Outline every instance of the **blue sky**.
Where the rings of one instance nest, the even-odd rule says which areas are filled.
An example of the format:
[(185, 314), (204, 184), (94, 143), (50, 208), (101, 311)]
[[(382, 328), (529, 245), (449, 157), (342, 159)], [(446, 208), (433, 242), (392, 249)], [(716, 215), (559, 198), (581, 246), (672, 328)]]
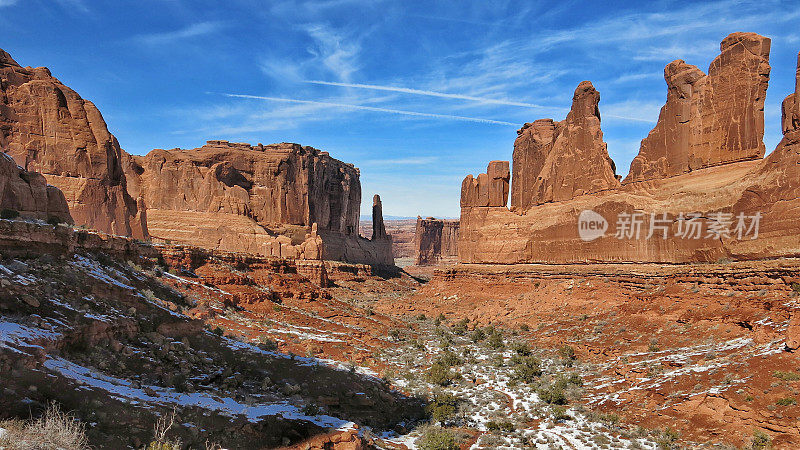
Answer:
[(562, 120), (578, 83), (588, 78), (600, 92), (604, 135), (620, 174), (625, 175), (642, 139), (653, 126), (666, 95), (662, 67), (678, 57), (706, 71), (724, 36), (735, 31), (754, 31), (772, 38), (772, 74), (766, 104), (766, 144), (769, 153), (780, 139), (780, 102), (793, 89), (796, 58), (800, 45), (800, 10), (796, 2), (763, 1), (673, 2), (432, 1), (330, 0), (315, 1), (63, 0), (0, 0), (0, 45), (22, 65), (48, 66), (57, 78), (97, 104), (125, 151), (141, 155), (155, 148), (194, 148), (213, 138), (249, 143), (296, 142), (329, 151), (334, 157), (360, 166), (364, 201), (361, 213), (368, 213), (373, 192), (382, 194), (385, 215), (458, 216), (460, 182), (467, 173), (481, 173), (490, 159), (510, 160), (517, 129), (525, 122), (547, 117)]

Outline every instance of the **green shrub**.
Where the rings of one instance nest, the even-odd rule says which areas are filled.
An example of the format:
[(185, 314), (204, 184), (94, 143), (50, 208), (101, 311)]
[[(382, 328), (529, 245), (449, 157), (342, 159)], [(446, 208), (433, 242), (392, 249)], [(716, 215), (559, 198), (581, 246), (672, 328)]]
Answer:
[(431, 401), (426, 407), (426, 411), (434, 421), (444, 425), (448, 421), (455, 417), (459, 404), (461, 400), (457, 397), (449, 393), (444, 393), (442, 394), (434, 395)]
[(678, 432), (671, 429), (672, 428), (667, 427), (662, 431), (658, 433), (654, 440), (656, 442), (660, 449), (669, 450), (678, 448), (677, 442), (680, 436)]
[(521, 359), (514, 368), (511, 378), (517, 381), (527, 383), (531, 383), (541, 376), (542, 372), (540, 365), (540, 360), (537, 358), (532, 356), (528, 356)]
[(448, 367), (436, 362), (430, 368), (425, 375), (426, 379), (428, 382), (442, 386), (446, 386), (452, 383), (456, 376)]
[(460, 358), (452, 351), (448, 349), (443, 352), (437, 359), (437, 363), (445, 367), (451, 367), (460, 365), (462, 362)]
[(784, 371), (774, 371), (773, 374), (774, 377), (786, 381), (796, 381), (800, 380), (800, 374), (796, 372), (790, 371), (782, 372)]
[(13, 219), (19, 217), (19, 213), (17, 210), (11, 209), (4, 209), (0, 210), (0, 219)]
[(791, 397), (783, 397), (785, 398), (781, 398), (776, 401), (776, 405), (781, 406), (787, 406), (794, 405), (797, 403), (795, 398)]
[(771, 437), (763, 431), (759, 430), (755, 430), (752, 437), (751, 444), (750, 448), (754, 450), (759, 449), (766, 449), (770, 447), (771, 441)]
[(505, 347), (505, 344), (502, 335), (498, 333), (493, 333), (489, 335), (487, 340), (487, 344), (490, 348), (495, 349), (501, 349)]
[(512, 351), (513, 351), (518, 355), (525, 356), (529, 356), (532, 352), (528, 344), (523, 342), (514, 342), (511, 346)]
[(790, 285), (791, 289), (795, 292), (800, 293), (800, 282), (792, 282)]
[(519, 326), (520, 331), (524, 332), (528, 332), (530, 329), (529, 325), (528, 325), (524, 323)]
[(459, 450), (459, 446), (456, 442), (454, 435), (448, 431), (444, 429), (436, 427), (430, 427), (425, 430), (420, 438), (416, 440), (415, 445), (421, 450)]
[(576, 359), (575, 351), (574, 348), (568, 345), (563, 345), (565, 346), (560, 347), (558, 352), (560, 357), (566, 360), (572, 360)]
[(512, 432), (516, 429), (515, 425), (511, 422), (506, 421), (502, 422), (494, 421), (490, 421), (486, 423), (486, 427), (489, 431), (496, 432), (504, 431), (505, 432)]
[(470, 338), (474, 343), (478, 343), (484, 340), (486, 336), (484, 331), (479, 328), (477, 328), (470, 334)]
[(563, 405), (567, 404), (567, 399), (565, 394), (563, 388), (555, 384), (553, 385), (543, 386), (537, 389), (537, 393), (541, 400), (548, 404)]
[(427, 320), (427, 318), (425, 314), (421, 314), (416, 317), (416, 319), (419, 321), (423, 321)]
[(553, 406), (551, 410), (552, 419), (556, 422), (562, 422), (567, 420), (571, 420), (573, 418), (567, 412), (566, 408), (562, 406)]

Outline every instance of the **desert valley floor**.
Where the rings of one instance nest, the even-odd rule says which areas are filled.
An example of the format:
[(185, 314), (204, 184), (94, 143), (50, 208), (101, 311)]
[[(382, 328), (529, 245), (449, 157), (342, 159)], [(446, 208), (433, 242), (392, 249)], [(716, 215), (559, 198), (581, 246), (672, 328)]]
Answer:
[[(408, 267), (405, 271), (373, 271), (369, 266), (328, 263), (329, 287), (317, 287), (286, 261), (175, 246), (150, 246), (119, 238), (106, 240), (85, 231), (84, 243), (71, 252), (55, 245), (6, 252), (0, 264), (0, 311), (0, 367), (7, 374), (0, 403), (6, 411), (44, 407), (50, 397), (86, 419), (89, 438), (104, 448), (146, 445), (158, 416), (177, 416), (169, 435), (196, 446), (208, 441), (241, 449), (261, 445), (300, 448), (425, 447), (443, 424), (460, 448), (667, 448), (680, 447), (739, 448), (763, 441), (781, 449), (798, 446), (800, 368), (786, 344), (794, 338), (788, 322), (800, 299), (800, 260), (675, 265), (637, 264)], [(24, 224), (30, 236), (53, 236), (62, 226), (0, 220), (5, 235)]]

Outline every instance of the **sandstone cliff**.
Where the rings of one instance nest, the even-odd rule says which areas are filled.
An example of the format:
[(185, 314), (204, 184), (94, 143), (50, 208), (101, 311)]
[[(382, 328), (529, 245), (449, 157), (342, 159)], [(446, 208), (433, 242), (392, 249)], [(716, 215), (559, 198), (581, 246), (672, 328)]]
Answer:
[(668, 89), (666, 104), (662, 109), (656, 126), (642, 142), (639, 155), (633, 160), (625, 183), (675, 175), (710, 166), (763, 157), (765, 150), (763, 142), (764, 126), (764, 104), (770, 72), (769, 57), (771, 39), (752, 33), (732, 33), (720, 43), (720, 55), (711, 63), (707, 76), (696, 67), (681, 60), (672, 61), (663, 71)]
[(13, 159), (5, 154), (0, 153), (0, 210), (14, 210), (23, 217), (44, 220), (55, 218), (62, 222), (72, 224), (73, 220), (71, 216), (63, 193), (57, 188), (47, 184), (44, 177), (38, 173), (26, 171), (17, 165)]
[[(198, 246), (206, 248), (296, 259), (330, 259), (359, 263), (392, 264), (391, 238), (384, 232), (374, 240), (359, 238), (358, 231), (361, 196), (359, 170), (352, 165), (332, 158), (328, 153), (314, 148), (290, 143), (252, 146), (248, 144), (214, 140), (197, 149), (154, 150), (144, 156), (124, 155), (124, 169), (129, 181), (128, 188), (133, 196), (142, 198), (147, 206), (147, 225), (153, 237), (160, 240)], [(375, 197), (377, 212), (382, 217), (379, 197)], [(384, 241), (390, 242), (387, 250)]]
[(565, 120), (557, 123), (550, 119), (545, 119), (526, 124), (519, 130), (513, 153), (513, 174), (511, 190), (511, 208), (524, 210), (532, 206), (548, 202), (568, 200), (576, 196), (617, 187), (619, 183), (615, 173), (615, 165), (609, 156), (600, 126), (599, 100), (600, 95), (589, 81), (584, 81), (576, 88), (571, 109)]
[(78, 224), (105, 232), (141, 238), (148, 238), (141, 205), (127, 193), (125, 174), (121, 167), (122, 152), (116, 138), (110, 133), (98, 109), (90, 102), (81, 98), (76, 92), (65, 86), (45, 68), (23, 68), (7, 53), (0, 49), (0, 150), (11, 156), (25, 169), (43, 174), (49, 183), (60, 189), (64, 194), (72, 216)]
[(415, 264), (420, 265), (430, 265), (437, 264), (443, 261), (452, 260), (458, 256), (458, 242), (459, 220), (444, 220), (431, 217), (424, 219), (417, 217), (414, 242), (415, 246)]
[[(525, 179), (525, 170), (517, 176), (516, 163), (529, 167), (543, 167), (548, 155), (547, 146), (540, 144), (558, 127), (542, 120), (524, 128), (515, 152), (515, 169), (512, 190), (512, 208), (471, 200), (481, 183), (468, 177), (462, 185), (462, 208), (459, 243), (459, 261), (465, 263), (500, 263), (663, 262), (678, 263), (734, 259), (741, 260), (800, 256), (800, 244), (796, 232), (800, 218), (800, 65), (797, 73), (796, 92), (784, 99), (782, 125), (784, 137), (776, 150), (763, 160), (763, 98), (769, 74), (769, 40), (751, 33), (734, 33), (722, 42), (722, 54), (711, 65), (708, 77), (682, 62), (671, 63), (666, 70), (670, 93), (656, 128), (648, 136), (626, 182), (620, 186), (558, 202), (525, 205), (524, 189), (516, 187)], [(555, 164), (560, 177), (583, 177), (582, 167)], [(524, 186), (535, 186), (544, 180), (535, 179)]]

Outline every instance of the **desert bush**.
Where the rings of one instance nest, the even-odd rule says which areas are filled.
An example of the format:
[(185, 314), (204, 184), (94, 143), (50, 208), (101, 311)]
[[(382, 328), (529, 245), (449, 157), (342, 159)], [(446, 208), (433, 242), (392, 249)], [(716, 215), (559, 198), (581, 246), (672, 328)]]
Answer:
[(532, 352), (529, 345), (526, 343), (517, 341), (517, 342), (512, 343), (511, 348), (517, 355), (526, 356), (531, 355)]
[(442, 322), (446, 322), (447, 319), (446, 318), (443, 313), (440, 313), (434, 321), (434, 325), (437, 327), (441, 325)]
[(456, 376), (449, 368), (437, 362), (435, 362), (425, 374), (426, 381), (442, 386), (446, 386), (452, 383)]
[(15, 420), (0, 422), (0, 428), (7, 430), (0, 439), (0, 448), (24, 449), (51, 450), (59, 449), (72, 450), (79, 450), (88, 449), (88, 441), (85, 435), (85, 426), (70, 415), (61, 411), (58, 405), (54, 402), (49, 404), (43, 415), (38, 419), (25, 422)]
[(537, 393), (540, 399), (546, 403), (551, 404), (559, 405), (563, 405), (567, 404), (567, 399), (563, 387), (558, 386), (556, 383), (552, 385), (546, 385), (541, 387), (537, 389)]
[(795, 398), (791, 397), (785, 397), (781, 398), (776, 401), (776, 405), (781, 406), (787, 406), (794, 405), (797, 403)]
[(771, 441), (771, 437), (763, 431), (759, 430), (755, 430), (752, 437), (751, 442), (750, 449), (754, 450), (770, 448)]
[(428, 405), (426, 407), (426, 411), (433, 420), (433, 421), (444, 425), (455, 417), (459, 404), (461, 400), (457, 397), (449, 393), (442, 393), (440, 394), (435, 394)]
[(16, 210), (7, 208), (5, 209), (0, 210), (0, 219), (13, 219), (19, 217), (19, 212)]
[(663, 430), (657, 433), (654, 439), (656, 443), (660, 449), (669, 450), (678, 448), (677, 442), (680, 436), (678, 432), (668, 427)]
[(541, 376), (542, 372), (540, 365), (541, 363), (538, 358), (532, 356), (528, 356), (521, 359), (518, 364), (515, 365), (511, 378), (517, 381), (527, 383), (531, 383)]
[(503, 336), (499, 333), (495, 332), (490, 334), (487, 339), (487, 344), (490, 348), (495, 349), (501, 349), (505, 347), (505, 342), (504, 344)]
[(560, 357), (563, 359), (568, 360), (575, 360), (576, 358), (575, 351), (573, 347), (568, 345), (563, 345), (565, 346), (560, 347), (558, 352)]
[(442, 428), (436, 427), (428, 427), (423, 431), (422, 435), (415, 443), (420, 450), (459, 450), (459, 446), (456, 442), (455, 436), (450, 432)]
[(441, 365), (445, 367), (451, 367), (460, 365), (462, 362), (460, 358), (451, 350), (447, 349), (438, 357), (436, 362)]
[(397, 328), (393, 328), (388, 331), (388, 337), (393, 340), (395, 341), (399, 341), (401, 337), (401, 333), (399, 329)]
[(477, 328), (470, 334), (470, 338), (474, 343), (478, 343), (484, 340), (486, 336), (484, 331), (479, 328)]
[(786, 381), (795, 381), (800, 380), (800, 373), (789, 371), (784, 372), (782, 371), (774, 371), (773, 374), (774, 377)]
[(792, 282), (790, 285), (791, 289), (795, 292), (800, 293), (800, 282)]
[(427, 319), (426, 315), (424, 314), (420, 314), (415, 318), (419, 321), (426, 321)]
[(553, 406), (551, 409), (551, 415), (554, 422), (561, 422), (573, 419), (567, 412), (566, 408), (562, 406)]
[(490, 421), (486, 423), (486, 427), (489, 431), (496, 432), (504, 431), (505, 432), (511, 432), (515, 431), (516, 427), (512, 422), (506, 421), (501, 422), (497, 421)]
[(528, 325), (524, 323), (519, 326), (520, 331), (524, 332), (528, 332), (530, 329), (529, 325)]

